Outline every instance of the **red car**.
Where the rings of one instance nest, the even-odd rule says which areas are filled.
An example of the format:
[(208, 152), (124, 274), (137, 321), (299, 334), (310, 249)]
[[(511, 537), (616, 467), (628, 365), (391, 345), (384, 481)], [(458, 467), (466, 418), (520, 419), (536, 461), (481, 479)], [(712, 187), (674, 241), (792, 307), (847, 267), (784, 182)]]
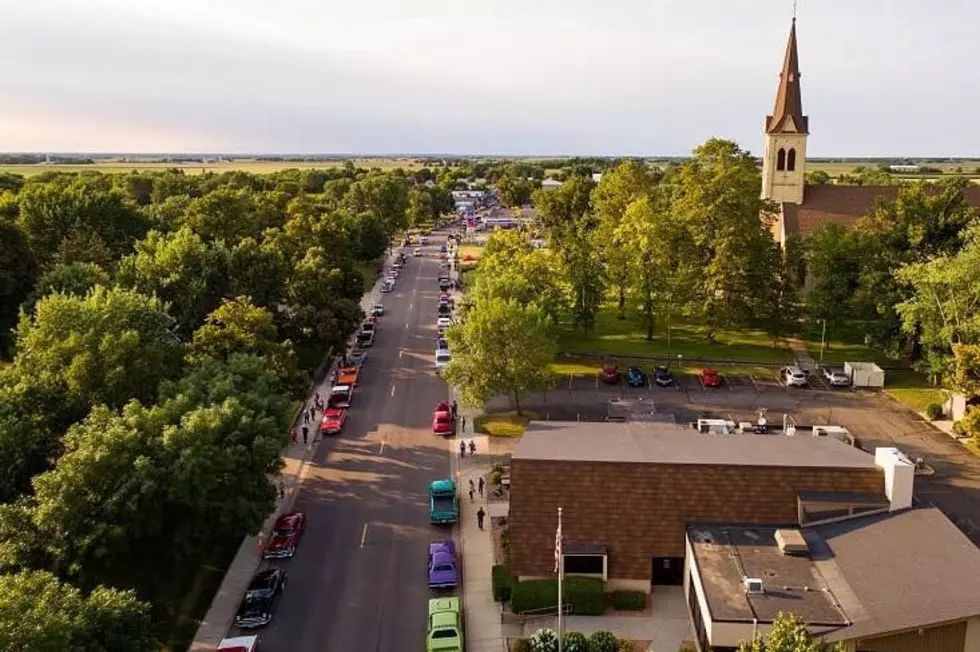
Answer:
[(723, 383), (721, 375), (716, 371), (710, 368), (705, 368), (700, 372), (698, 376), (704, 387), (710, 387), (714, 388), (721, 387)]
[(604, 383), (611, 384), (618, 384), (621, 378), (621, 374), (617, 365), (604, 365), (600, 374), (601, 379)]
[(327, 435), (339, 434), (342, 431), (347, 420), (347, 410), (340, 408), (329, 408), (324, 411), (321, 421), (320, 428), (320, 432)]
[(433, 413), (432, 426), (433, 434), (445, 436), (450, 436), (455, 434), (455, 422), (452, 417), (451, 410), (448, 404), (444, 403), (438, 403)]
[(291, 558), (295, 555), (299, 541), (305, 529), (306, 521), (306, 515), (302, 512), (293, 512), (282, 515), (278, 518), (273, 529), (272, 536), (263, 552), (264, 559), (272, 559)]

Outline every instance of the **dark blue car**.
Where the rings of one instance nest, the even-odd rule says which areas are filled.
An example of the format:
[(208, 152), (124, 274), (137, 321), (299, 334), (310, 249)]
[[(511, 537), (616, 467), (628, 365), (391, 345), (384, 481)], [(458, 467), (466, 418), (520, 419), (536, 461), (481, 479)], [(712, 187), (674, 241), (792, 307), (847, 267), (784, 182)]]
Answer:
[(626, 382), (631, 387), (643, 387), (646, 383), (646, 376), (640, 368), (636, 367), (631, 367), (627, 369), (626, 378)]

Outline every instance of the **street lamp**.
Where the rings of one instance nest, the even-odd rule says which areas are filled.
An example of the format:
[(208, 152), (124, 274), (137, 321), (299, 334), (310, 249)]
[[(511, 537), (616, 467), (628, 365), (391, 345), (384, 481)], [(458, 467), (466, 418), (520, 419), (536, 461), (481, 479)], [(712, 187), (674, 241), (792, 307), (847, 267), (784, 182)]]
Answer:
[(822, 367), (823, 362), (825, 346), (826, 339), (826, 335), (827, 319), (820, 319), (817, 321), (822, 322), (821, 344), (820, 351), (820, 363)]

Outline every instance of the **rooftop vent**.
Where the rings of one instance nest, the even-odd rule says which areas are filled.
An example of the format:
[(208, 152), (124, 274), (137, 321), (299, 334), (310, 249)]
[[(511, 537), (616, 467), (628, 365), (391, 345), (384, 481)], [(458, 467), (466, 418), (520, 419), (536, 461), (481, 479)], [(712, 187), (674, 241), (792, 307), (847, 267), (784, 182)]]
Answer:
[(774, 537), (782, 555), (801, 556), (807, 556), (809, 552), (808, 544), (799, 530), (793, 529), (777, 529)]
[(759, 578), (751, 578), (745, 577), (743, 579), (743, 583), (746, 593), (751, 594), (764, 594), (764, 587), (763, 580)]

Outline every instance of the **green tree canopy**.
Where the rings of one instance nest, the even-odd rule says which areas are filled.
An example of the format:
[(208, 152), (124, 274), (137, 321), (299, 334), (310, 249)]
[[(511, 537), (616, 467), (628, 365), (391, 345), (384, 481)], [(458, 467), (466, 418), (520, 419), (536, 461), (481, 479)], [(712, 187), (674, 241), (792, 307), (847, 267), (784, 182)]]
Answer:
[(31, 291), (36, 277), (36, 269), (34, 258), (25, 235), (17, 225), (0, 217), (0, 293), (0, 357), (4, 356), (9, 350), (11, 342), (10, 331), (17, 322), (19, 307)]
[(789, 613), (780, 613), (775, 617), (771, 630), (763, 636), (758, 636), (754, 640), (740, 643), (738, 652), (843, 652), (845, 648), (842, 643), (830, 644), (811, 634), (807, 628), (805, 623), (799, 616)]
[(110, 275), (102, 268), (92, 263), (71, 263), (67, 264), (56, 264), (48, 269), (38, 280), (34, 288), (33, 296), (35, 300), (53, 293), (60, 293), (78, 296), (85, 296), (96, 286), (103, 286), (108, 287), (111, 283)]

